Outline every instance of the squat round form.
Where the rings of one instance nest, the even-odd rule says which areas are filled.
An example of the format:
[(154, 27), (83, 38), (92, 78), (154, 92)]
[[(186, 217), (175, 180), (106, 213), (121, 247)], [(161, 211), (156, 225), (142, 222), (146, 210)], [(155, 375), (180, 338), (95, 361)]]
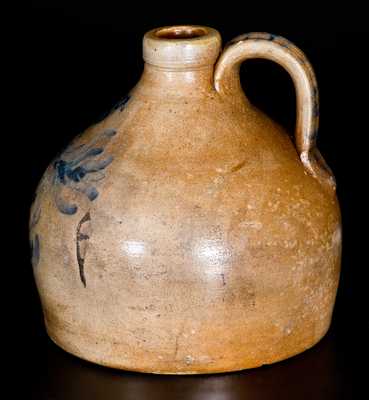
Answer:
[[(286, 39), (268, 33), (250, 33), (235, 38), (221, 51), (221, 38), (216, 30), (202, 26), (170, 26), (147, 32), (143, 39), (144, 71), (137, 85), (118, 103), (107, 117), (81, 134), (51, 163), (40, 182), (31, 212), (30, 225), (33, 270), (41, 300), (48, 334), (60, 347), (81, 358), (113, 368), (164, 374), (192, 374), (225, 372), (257, 367), (291, 357), (313, 346), (324, 336), (330, 324), (340, 273), (341, 235), (340, 211), (335, 192), (335, 179), (316, 147), (319, 112), (317, 85), (312, 67), (302, 52)], [(296, 88), (297, 118), (294, 144), (284, 129), (250, 104), (242, 90), (239, 78), (239, 64), (250, 58), (265, 58), (277, 62), (289, 72)]]

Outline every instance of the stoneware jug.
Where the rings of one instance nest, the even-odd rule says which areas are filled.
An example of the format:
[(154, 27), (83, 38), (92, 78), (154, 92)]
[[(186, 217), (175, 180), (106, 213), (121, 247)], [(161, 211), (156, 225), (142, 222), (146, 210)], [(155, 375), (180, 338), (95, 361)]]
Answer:
[[(335, 179), (316, 148), (318, 120), (318, 91), (312, 67), (302, 52), (284, 38), (266, 33), (245, 34), (232, 40), (221, 53), (221, 38), (217, 31), (208, 27), (191, 25), (158, 28), (146, 33), (143, 40), (144, 71), (136, 86), (103, 121), (92, 126), (74, 140), (48, 167), (39, 185), (31, 211), (30, 234), (34, 275), (41, 300), (48, 334), (57, 345), (80, 358), (114, 368), (165, 374), (191, 374), (233, 371), (269, 364), (296, 355), (317, 343), (329, 329), (340, 272), (341, 236), (340, 213), (335, 193)], [(295, 144), (281, 127), (249, 103), (242, 90), (239, 78), (239, 64), (250, 58), (264, 58), (277, 62), (289, 72), (296, 87), (297, 113)]]

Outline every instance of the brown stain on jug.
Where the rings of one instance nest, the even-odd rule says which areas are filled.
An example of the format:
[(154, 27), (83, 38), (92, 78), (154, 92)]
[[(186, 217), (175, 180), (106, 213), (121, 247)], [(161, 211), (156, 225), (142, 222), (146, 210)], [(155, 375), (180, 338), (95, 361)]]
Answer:
[(88, 248), (88, 243), (90, 236), (86, 231), (90, 232), (90, 230), (86, 228), (86, 225), (90, 223), (91, 219), (89, 210), (82, 218), (79, 222), (77, 227), (76, 234), (76, 255), (79, 268), (79, 272), (81, 281), (86, 288), (86, 280), (84, 266), (85, 268), (85, 260)]

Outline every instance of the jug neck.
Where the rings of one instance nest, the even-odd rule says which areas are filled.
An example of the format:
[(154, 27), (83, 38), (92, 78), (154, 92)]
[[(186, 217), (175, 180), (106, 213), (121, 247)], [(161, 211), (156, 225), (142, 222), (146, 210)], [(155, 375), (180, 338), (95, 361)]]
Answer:
[(208, 65), (196, 68), (188, 67), (182, 70), (175, 68), (177, 69), (164, 68), (145, 63), (143, 74), (139, 83), (152, 91), (153, 91), (175, 96), (179, 96), (188, 92), (193, 95), (199, 94), (213, 90), (213, 81), (214, 65)]
[(150, 31), (146, 33), (143, 39), (143, 56), (145, 63), (144, 72), (141, 79), (141, 84), (147, 84), (154, 90), (161, 90), (167, 93), (178, 94), (184, 91), (201, 92), (205, 90), (211, 90), (213, 87), (213, 77), (214, 65), (219, 55), (221, 48), (221, 38), (218, 32), (212, 28), (201, 26), (189, 25), (187, 26), (174, 26), (158, 28)]

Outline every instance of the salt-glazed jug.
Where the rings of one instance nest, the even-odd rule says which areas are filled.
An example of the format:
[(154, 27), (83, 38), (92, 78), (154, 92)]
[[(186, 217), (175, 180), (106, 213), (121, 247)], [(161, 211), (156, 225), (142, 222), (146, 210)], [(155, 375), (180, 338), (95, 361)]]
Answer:
[[(167, 374), (197, 374), (242, 370), (276, 362), (300, 353), (317, 343), (329, 329), (339, 279), (341, 247), (341, 224), (334, 177), (316, 148), (318, 120), (318, 91), (312, 67), (302, 52), (286, 39), (268, 33), (250, 33), (235, 38), (221, 51), (221, 38), (217, 31), (209, 27), (188, 25), (157, 28), (146, 33), (143, 40), (144, 71), (138, 83), (104, 120), (92, 126), (74, 140), (48, 167), (39, 185), (31, 211), (30, 228), (33, 270), (42, 305), (48, 335), (57, 345), (80, 358), (118, 369)], [(250, 58), (264, 58), (277, 62), (289, 72), (296, 88), (297, 114), (295, 141), (291, 140), (285, 130), (253, 106), (244, 95), (239, 80), (239, 64)]]

